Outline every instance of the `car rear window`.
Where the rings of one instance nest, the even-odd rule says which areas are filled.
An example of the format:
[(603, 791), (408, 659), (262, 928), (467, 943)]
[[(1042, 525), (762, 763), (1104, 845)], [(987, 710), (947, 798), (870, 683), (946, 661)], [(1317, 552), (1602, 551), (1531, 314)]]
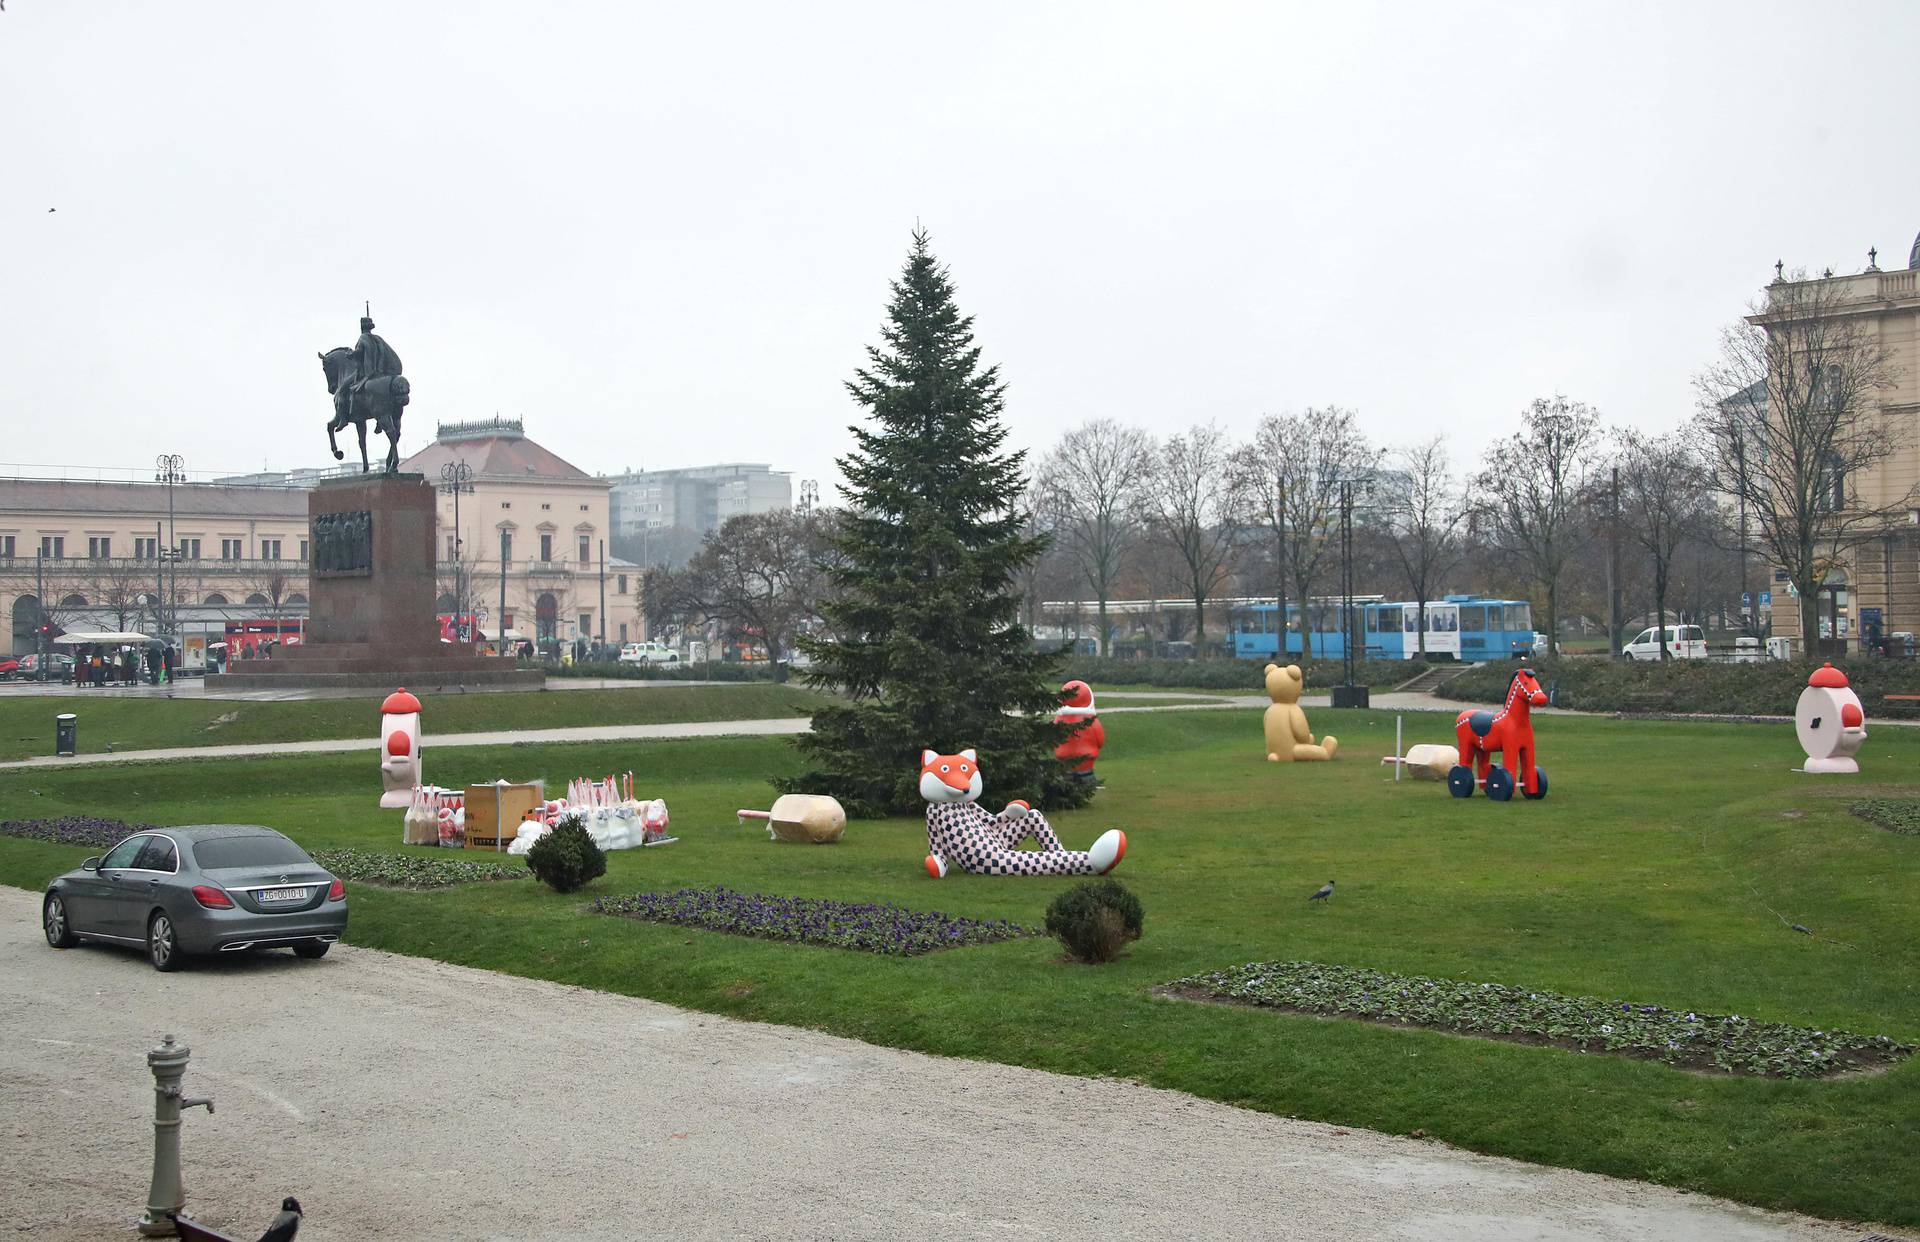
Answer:
[(278, 836), (225, 837), (194, 844), (194, 854), (199, 866), (204, 869), (268, 866), (292, 863), (306, 864), (312, 862), (301, 849), (288, 839)]

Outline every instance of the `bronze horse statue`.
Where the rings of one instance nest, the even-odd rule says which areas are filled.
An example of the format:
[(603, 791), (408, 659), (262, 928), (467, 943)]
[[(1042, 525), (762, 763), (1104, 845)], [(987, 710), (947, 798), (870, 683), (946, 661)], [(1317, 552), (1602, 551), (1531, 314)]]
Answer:
[(383, 468), (388, 472), (396, 472), (400, 461), (398, 450), (402, 410), (410, 400), (410, 383), (403, 375), (376, 375), (363, 385), (359, 385), (354, 351), (347, 347), (338, 347), (319, 355), (330, 393), (334, 399), (335, 414), (328, 426), (329, 445), (336, 460), (344, 460), (345, 454), (338, 447), (334, 435), (350, 423), (356, 426), (364, 473), (370, 470), (367, 448), (367, 422), (373, 421), (376, 432), (387, 434), (390, 443)]

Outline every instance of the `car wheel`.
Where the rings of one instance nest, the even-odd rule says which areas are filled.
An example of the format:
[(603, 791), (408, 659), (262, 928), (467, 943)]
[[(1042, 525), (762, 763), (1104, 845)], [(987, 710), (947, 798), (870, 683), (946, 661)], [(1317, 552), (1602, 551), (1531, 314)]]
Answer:
[(161, 972), (169, 972), (179, 969), (185, 955), (179, 945), (175, 928), (169, 915), (164, 911), (157, 911), (150, 917), (147, 933), (147, 955), (153, 968)]
[(58, 949), (72, 948), (80, 942), (73, 931), (63, 899), (58, 893), (47, 894), (43, 906), (43, 927), (49, 946)]
[(310, 960), (316, 960), (324, 957), (331, 947), (331, 942), (321, 942), (297, 944), (292, 949), (299, 958)]

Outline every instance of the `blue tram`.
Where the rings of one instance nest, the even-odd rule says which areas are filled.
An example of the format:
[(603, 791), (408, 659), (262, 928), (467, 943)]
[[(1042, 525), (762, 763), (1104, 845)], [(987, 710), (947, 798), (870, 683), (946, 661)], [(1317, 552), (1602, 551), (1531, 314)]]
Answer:
[[(1345, 658), (1345, 634), (1351, 632), (1364, 647), (1354, 655), (1372, 659), (1417, 660), (1420, 650), (1420, 608), (1417, 602), (1388, 601), (1379, 596), (1355, 597), (1353, 625), (1342, 626), (1343, 601), (1338, 598), (1309, 600), (1303, 613), (1300, 605), (1289, 603), (1284, 631), (1286, 655), (1299, 656), (1307, 642), (1313, 658)], [(1425, 649), (1430, 659), (1478, 661), (1530, 655), (1534, 640), (1530, 606), (1526, 601), (1490, 599), (1469, 595), (1448, 595), (1442, 600), (1425, 604)], [(1277, 603), (1239, 606), (1233, 613), (1233, 650), (1238, 659), (1277, 659), (1281, 645)]]

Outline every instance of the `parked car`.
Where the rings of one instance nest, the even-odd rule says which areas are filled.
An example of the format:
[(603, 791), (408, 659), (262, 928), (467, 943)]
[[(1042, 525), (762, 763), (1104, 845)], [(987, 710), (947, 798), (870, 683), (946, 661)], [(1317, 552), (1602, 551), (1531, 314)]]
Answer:
[(12, 676), (19, 680), (41, 679), (43, 670), (46, 680), (71, 680), (73, 673), (73, 657), (63, 653), (52, 653), (44, 655), (37, 653), (29, 653), (19, 657), (19, 665)]
[(677, 664), (680, 658), (678, 653), (660, 642), (629, 642), (620, 648), (619, 662), (642, 664)]
[(20, 660), (12, 656), (0, 656), (0, 679), (9, 679), (15, 676), (20, 666)]
[[(1666, 646), (1671, 657), (1679, 659), (1706, 659), (1707, 651), (1703, 630), (1697, 625), (1672, 625), (1665, 628)], [(1623, 647), (1622, 652), (1627, 658), (1637, 660), (1660, 660), (1661, 646), (1657, 629), (1650, 627), (1642, 632)]]
[(175, 971), (191, 956), (289, 946), (301, 958), (320, 959), (346, 930), (348, 914), (344, 883), (317, 865), (294, 841), (267, 827), (228, 824), (169, 828), (136, 834), (50, 882), (43, 903), (43, 931), (50, 946), (64, 950), (86, 940), (143, 947), (155, 970)]

